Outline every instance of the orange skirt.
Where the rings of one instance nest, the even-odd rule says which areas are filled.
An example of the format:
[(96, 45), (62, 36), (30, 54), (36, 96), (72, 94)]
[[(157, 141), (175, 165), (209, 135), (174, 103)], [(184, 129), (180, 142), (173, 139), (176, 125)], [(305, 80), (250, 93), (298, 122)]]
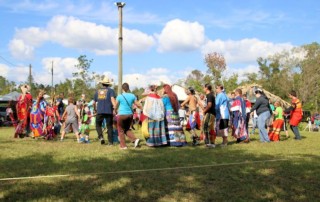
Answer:
[(282, 119), (278, 119), (274, 121), (272, 125), (272, 129), (269, 133), (268, 135), (271, 142), (272, 141), (279, 141), (280, 139), (280, 133), (282, 126), (283, 128), (284, 120)]

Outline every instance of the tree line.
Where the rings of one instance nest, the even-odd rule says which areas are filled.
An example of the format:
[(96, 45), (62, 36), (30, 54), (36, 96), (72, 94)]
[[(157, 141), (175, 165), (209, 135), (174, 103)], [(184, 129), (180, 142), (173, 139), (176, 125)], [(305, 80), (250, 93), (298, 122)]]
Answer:
[[(204, 63), (207, 67), (207, 72), (202, 72), (196, 69), (191, 72), (187, 77), (176, 82), (176, 84), (187, 87), (190, 86), (194, 87), (197, 91), (202, 92), (202, 88), (205, 83), (211, 83), (213, 86), (222, 84), (225, 88), (229, 92), (237, 88), (238, 86), (255, 83), (262, 86), (263, 88), (289, 102), (288, 95), (289, 90), (296, 90), (300, 99), (303, 103), (304, 109), (318, 112), (320, 103), (320, 46), (318, 42), (313, 43), (304, 45), (271, 55), (265, 58), (261, 57), (257, 58), (257, 62), (259, 69), (257, 72), (252, 72), (244, 74), (244, 79), (240, 80), (238, 74), (234, 73), (230, 76), (226, 77), (227, 71), (227, 62), (222, 54), (213, 51), (205, 55), (204, 59)], [(33, 78), (27, 78), (26, 84), (31, 80), (32, 95), (36, 96), (37, 89), (44, 89), (49, 94), (64, 92), (67, 96), (71, 95), (78, 98), (84, 92), (88, 97), (92, 97), (98, 86), (98, 81), (103, 79), (104, 75), (99, 75), (89, 70), (93, 60), (87, 58), (85, 54), (78, 57), (78, 62), (75, 66), (78, 70), (73, 73), (73, 77), (66, 80), (55, 85), (53, 89), (50, 85), (45, 85), (37, 83)], [(0, 88), (2, 95), (18, 89), (16, 83), (12, 81), (8, 81), (5, 77), (0, 76)], [(139, 96), (143, 93), (144, 88), (137, 88), (132, 91)], [(114, 85), (116, 93), (118, 85)]]
[(240, 80), (239, 75), (235, 73), (227, 78), (226, 75), (226, 62), (221, 54), (215, 52), (206, 54), (204, 61), (207, 67), (207, 72), (203, 73), (198, 70), (194, 70), (188, 75), (186, 79), (178, 81), (180, 85), (191, 86), (195, 87), (196, 90), (201, 92), (204, 84), (210, 82), (213, 86), (222, 84), (228, 92), (232, 91), (239, 86), (251, 84), (255, 83), (261, 86), (268, 91), (280, 97), (285, 100), (289, 101), (288, 94), (291, 90), (295, 90), (303, 104), (303, 109), (315, 112), (319, 112), (320, 98), (320, 47), (319, 43), (314, 42), (310, 44), (304, 45), (297, 47), (271, 55), (265, 58), (261, 57), (257, 58), (258, 70), (257, 72), (252, 72), (244, 74), (244, 79)]

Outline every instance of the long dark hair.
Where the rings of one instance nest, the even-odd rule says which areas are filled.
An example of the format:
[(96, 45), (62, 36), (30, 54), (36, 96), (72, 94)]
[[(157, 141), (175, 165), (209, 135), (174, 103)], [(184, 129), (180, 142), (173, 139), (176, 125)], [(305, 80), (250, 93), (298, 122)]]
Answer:
[(177, 96), (172, 90), (170, 85), (166, 84), (164, 85), (163, 86), (164, 90), (164, 94), (167, 94), (170, 100), (170, 102), (172, 106), (174, 111), (177, 112), (178, 112), (178, 100)]

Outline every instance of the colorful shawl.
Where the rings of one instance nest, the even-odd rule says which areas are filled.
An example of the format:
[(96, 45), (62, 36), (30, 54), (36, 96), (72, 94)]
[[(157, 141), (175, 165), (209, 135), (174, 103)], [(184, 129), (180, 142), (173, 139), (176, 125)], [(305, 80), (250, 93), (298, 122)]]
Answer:
[(245, 102), (242, 97), (238, 96), (237, 96), (234, 101), (231, 107), (232, 115), (233, 113), (232, 120), (233, 136), (239, 140), (244, 140), (247, 138), (246, 121), (246, 107)]

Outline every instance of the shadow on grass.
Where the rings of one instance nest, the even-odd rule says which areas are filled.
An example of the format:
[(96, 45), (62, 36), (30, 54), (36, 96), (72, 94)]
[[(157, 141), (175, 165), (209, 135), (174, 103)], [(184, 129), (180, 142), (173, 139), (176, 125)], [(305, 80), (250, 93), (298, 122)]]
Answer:
[[(276, 159), (274, 155), (254, 155), (241, 150), (225, 148), (210, 149), (188, 147), (186, 148), (148, 149), (121, 151), (123, 155), (117, 159), (103, 158), (105, 157), (86, 159), (72, 159), (60, 162), (55, 159), (55, 154), (37, 155), (32, 155), (21, 158), (14, 158), (0, 159), (0, 172), (2, 177), (12, 177), (66, 174), (73, 174), (67, 177), (22, 180), (0, 181), (0, 199), (5, 201), (32, 200), (95, 201), (314, 201), (320, 198), (319, 190), (320, 184), (320, 161), (319, 156), (309, 155), (302, 155), (298, 158), (284, 161), (271, 161), (251, 163), (241, 163), (248, 162)], [(105, 173), (105, 172), (193, 166), (197, 165), (217, 165), (210, 167), (189, 168), (166, 170), (157, 170), (141, 172), (123, 173)], [(237, 162), (242, 164), (234, 165), (224, 165)]]

